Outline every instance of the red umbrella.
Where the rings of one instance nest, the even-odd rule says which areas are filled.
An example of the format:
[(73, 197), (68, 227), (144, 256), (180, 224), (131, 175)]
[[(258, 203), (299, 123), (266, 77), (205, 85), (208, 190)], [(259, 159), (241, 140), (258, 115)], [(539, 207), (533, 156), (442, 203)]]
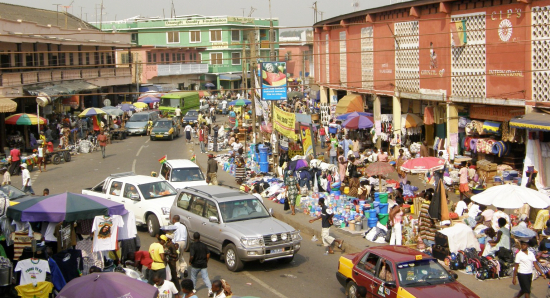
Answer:
[(381, 183), (381, 178), (380, 176), (389, 174), (395, 172), (395, 168), (387, 162), (375, 162), (371, 164), (366, 168), (365, 173), (369, 176), (378, 175), (379, 177), (379, 187), (381, 188), (382, 184)]
[(440, 158), (432, 157), (422, 157), (420, 158), (416, 158), (408, 160), (402, 164), (401, 169), (406, 172), (415, 173), (425, 173), (431, 171), (444, 169), (443, 168), (445, 165), (445, 160)]

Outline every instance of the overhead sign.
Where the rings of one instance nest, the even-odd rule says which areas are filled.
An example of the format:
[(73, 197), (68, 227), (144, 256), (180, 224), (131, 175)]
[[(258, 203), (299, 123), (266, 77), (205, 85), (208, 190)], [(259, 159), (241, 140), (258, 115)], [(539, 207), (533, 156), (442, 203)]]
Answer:
[(295, 130), (295, 124), (296, 122), (294, 113), (287, 112), (275, 106), (274, 109), (274, 121), (273, 125), (274, 129), (283, 135), (289, 138), (294, 140), (296, 139)]
[(215, 24), (213, 25), (221, 24), (225, 24), (229, 22), (244, 23), (253, 23), (255, 18), (235, 17), (228, 17), (226, 18), (219, 18), (197, 19), (190, 19), (171, 21), (165, 21), (165, 27), (171, 27), (191, 25), (208, 25)]
[(260, 62), (260, 68), (262, 79), (262, 100), (287, 100), (287, 85), (286, 62)]
[(520, 107), (515, 107), (493, 106), (471, 105), (469, 113), (470, 113), (470, 118), (476, 119), (480, 119), (498, 121), (508, 121), (516, 116), (520, 116), (525, 114), (525, 110)]

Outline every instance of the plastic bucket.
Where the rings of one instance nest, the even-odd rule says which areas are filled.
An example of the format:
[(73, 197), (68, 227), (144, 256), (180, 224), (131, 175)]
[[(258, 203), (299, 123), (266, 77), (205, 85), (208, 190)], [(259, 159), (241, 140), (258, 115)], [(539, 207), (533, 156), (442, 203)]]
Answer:
[(363, 229), (362, 222), (363, 221), (357, 221), (355, 224), (355, 231), (361, 231)]
[(379, 213), (378, 216), (378, 218), (381, 224), (385, 226), (385, 224), (386, 226), (389, 218), (389, 214), (385, 213), (387, 214)]
[(376, 226), (378, 221), (378, 219), (376, 218), (370, 218), (366, 221), (368, 222), (368, 227), (371, 228)]
[(380, 213), (384, 214), (388, 213), (388, 203), (380, 203), (379, 207), (380, 211)]
[(365, 218), (362, 219), (362, 226), (365, 230), (368, 226), (369, 228), (369, 222), (368, 224), (369, 219), (365, 217)]
[(371, 209), (367, 211), (369, 212), (369, 218), (372, 219), (377, 219), (377, 215), (376, 210), (372, 209)]
[(388, 201), (388, 195), (387, 193), (384, 193), (380, 194), (380, 202), (383, 203), (387, 203)]

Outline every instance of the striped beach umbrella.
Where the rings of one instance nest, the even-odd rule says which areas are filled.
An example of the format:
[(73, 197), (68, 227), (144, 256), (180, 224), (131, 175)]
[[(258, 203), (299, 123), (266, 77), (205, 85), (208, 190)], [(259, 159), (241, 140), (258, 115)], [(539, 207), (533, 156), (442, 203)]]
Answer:
[(103, 110), (99, 108), (88, 108), (78, 115), (80, 118), (93, 116), (102, 115), (106, 114), (107, 113)]
[(33, 114), (19, 113), (20, 114), (15, 114), (10, 116), (5, 119), (5, 123), (7, 124), (16, 125), (31, 125), (46, 124), (47, 120), (46, 119)]
[(148, 107), (148, 104), (144, 102), (135, 102), (133, 105), (137, 108), (143, 109)]
[(410, 128), (417, 127), (423, 125), (423, 120), (418, 116), (413, 114), (407, 113), (409, 114), (403, 114), (401, 117), (401, 126), (406, 128)]

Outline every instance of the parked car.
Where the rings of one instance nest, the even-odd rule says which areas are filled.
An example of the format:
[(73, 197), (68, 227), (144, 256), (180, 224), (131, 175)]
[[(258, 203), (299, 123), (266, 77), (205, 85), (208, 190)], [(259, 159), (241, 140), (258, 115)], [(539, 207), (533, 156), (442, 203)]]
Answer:
[(158, 111), (148, 111), (144, 112), (134, 113), (126, 123), (125, 127), (127, 130), (129, 135), (144, 135), (147, 133), (147, 129), (148, 121), (152, 121), (154, 125), (154, 123), (159, 119), (158, 115)]
[(198, 113), (200, 113), (196, 110), (189, 110), (184, 116), (182, 120), (182, 122), (184, 126), (188, 124), (192, 126), (194, 126), (198, 121)]
[(83, 189), (81, 193), (111, 200), (124, 204), (127, 210), (133, 211), (137, 225), (147, 225), (148, 232), (152, 236), (157, 235), (160, 231), (160, 226), (169, 225), (169, 216), (170, 208), (175, 198), (177, 191), (168, 182), (157, 177), (146, 176), (142, 175), (136, 175), (132, 172), (113, 174), (92, 188)]
[(433, 257), (416, 250), (403, 246), (388, 245), (368, 248), (361, 252), (340, 257), (336, 275), (337, 279), (345, 289), (345, 294), (350, 298), (355, 298), (357, 286), (364, 286), (372, 297), (383, 297), (387, 298), (406, 297), (428, 298), (433, 297), (449, 297), (480, 298), (473, 292), (455, 280), (459, 277), (449, 272)]
[(203, 113), (207, 113), (209, 111), (210, 107), (208, 101), (204, 100), (200, 102), (202, 103), (201, 104), (199, 110), (199, 111)]
[(4, 185), (0, 187), (0, 192), (1, 192), (11, 201), (15, 201), (20, 202), (24, 201), (28, 199), (31, 199), (37, 197), (28, 194), (24, 192), (20, 189), (12, 185), (7, 184), (9, 185)]
[(197, 164), (189, 160), (185, 159), (175, 159), (173, 160), (168, 160), (160, 166), (159, 174), (160, 173), (159, 177), (169, 182), (174, 188), (178, 189), (190, 186), (194, 186), (207, 185), (205, 178), (201, 170)]
[(215, 110), (216, 114), (223, 114), (223, 103), (218, 103)]
[(233, 189), (217, 186), (195, 186), (179, 190), (170, 210), (170, 216), (179, 215), (181, 221), (187, 228), (190, 237), (195, 232), (199, 232), (202, 240), (212, 252), (218, 253), (225, 262), (227, 269), (231, 271), (238, 271), (242, 269), (245, 261), (265, 261), (278, 260), (285, 263), (291, 262), (300, 248), (302, 239), (299, 232), (288, 224), (274, 218), (259, 199), (249, 194)]
[(168, 139), (172, 140), (176, 137), (179, 137), (181, 128), (180, 120), (179, 122), (176, 117), (175, 119), (169, 118), (162, 118), (155, 122), (151, 131), (150, 138), (152, 140), (164, 139)]

